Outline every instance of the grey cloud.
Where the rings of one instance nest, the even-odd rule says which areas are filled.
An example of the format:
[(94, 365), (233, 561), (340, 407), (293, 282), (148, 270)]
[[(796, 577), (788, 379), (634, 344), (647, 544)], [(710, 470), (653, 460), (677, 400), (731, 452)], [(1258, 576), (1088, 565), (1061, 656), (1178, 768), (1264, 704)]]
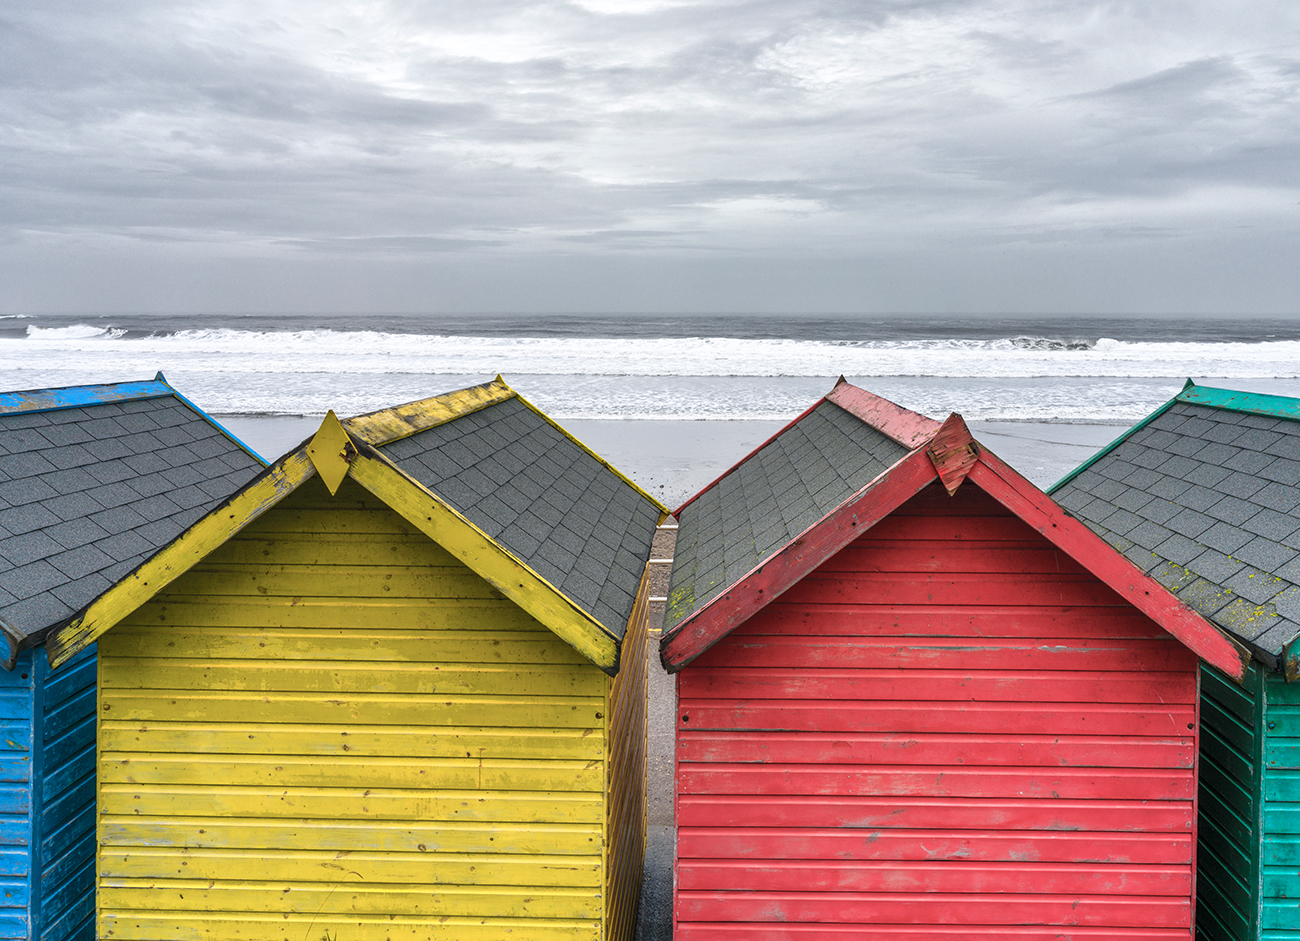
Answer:
[[(1263, 0), (1274, 19), (1256, 24), (1206, 1), (1089, 7), (1110, 34), (1063, 0), (761, 0), (663, 5), (638, 13), (597, 13), (577, 2), (375, 3), (363, 21), (346, 20), (351, 8), (269, 0), (263, 23), (242, 22), (223, 2), (50, 2), (0, 14), (0, 240), (93, 245), (97, 239), (235, 247), (248, 254), (499, 257), (503, 252), (762, 254), (807, 257), (894, 247), (1122, 240), (1158, 243), (1241, 226), (1300, 227), (1273, 207), (1297, 203), (1300, 67), (1280, 50), (1300, 41), (1300, 18), (1277, 0)], [(1237, 205), (1217, 194), (1226, 187), (1252, 195)]]

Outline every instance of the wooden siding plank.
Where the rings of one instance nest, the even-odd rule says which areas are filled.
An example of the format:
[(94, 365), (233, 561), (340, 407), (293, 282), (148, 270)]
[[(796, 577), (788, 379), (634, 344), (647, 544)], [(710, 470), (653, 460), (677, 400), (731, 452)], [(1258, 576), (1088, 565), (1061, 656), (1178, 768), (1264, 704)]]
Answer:
[(1195, 665), (1195, 656), (1173, 638), (1150, 640), (1083, 638), (1026, 645), (1023, 638), (913, 638), (893, 636), (796, 638), (787, 636), (757, 636), (732, 634), (714, 647), (725, 646), (728, 665), (733, 667), (782, 665), (788, 668), (914, 668), (988, 670), (1041, 670), (1154, 671), (1185, 670)]
[(175, 909), (198, 903), (213, 911), (245, 912), (251, 915), (271, 913), (326, 914), (384, 914), (397, 909), (414, 916), (472, 916), (489, 909), (505, 917), (544, 919), (598, 919), (604, 906), (600, 891), (560, 891), (545, 886), (503, 887), (448, 886), (440, 883), (360, 883), (345, 879), (340, 885), (275, 885), (241, 881), (153, 880), (146, 884), (134, 880), (109, 878), (100, 890), (104, 906), (145, 911)]
[(1160, 769), (1054, 769), (1003, 767), (979, 769), (956, 765), (917, 768), (907, 765), (838, 765), (830, 767), (794, 764), (708, 764), (681, 766), (678, 785), (681, 794), (836, 795), (860, 796), (875, 795), (1011, 798), (1021, 796), (1071, 800), (1104, 799), (1118, 792), (1136, 800), (1190, 801), (1194, 784), (1190, 774)]
[(683, 918), (707, 915), (711, 921), (744, 920), (760, 913), (767, 920), (798, 922), (856, 922), (860, 924), (944, 924), (953, 926), (1003, 924), (1013, 925), (1034, 924), (1184, 928), (1190, 927), (1190, 897), (1170, 897), (985, 894), (965, 893), (937, 894), (747, 892), (743, 893), (714, 893), (680, 890), (678, 898)]
[[(278, 888), (285, 882), (314, 885), (327, 891), (349, 872), (364, 884), (401, 883), (441, 883), (451, 887), (477, 885), (498, 885), (600, 888), (601, 882), (600, 856), (572, 856), (484, 854), (390, 853), (351, 852), (342, 857), (332, 852), (309, 853), (304, 851), (228, 850), (135, 846), (124, 848), (104, 847), (98, 859), (101, 886), (132, 879), (187, 879), (269, 883)], [(172, 905), (146, 904), (146, 908), (176, 908)]]
[(879, 893), (1002, 893), (1010, 886), (1033, 886), (1035, 893), (1128, 896), (1191, 896), (1191, 872), (1188, 866), (1113, 864), (1106, 865), (1029, 862), (977, 862), (965, 860), (957, 867), (947, 861), (927, 862), (764, 859), (753, 858), (735, 859), (701, 858), (683, 862), (678, 871), (681, 891), (736, 892)]
[[(244, 622), (251, 630), (235, 635), (222, 628), (203, 628), (169, 623), (168, 641), (160, 649), (152, 632), (136, 633), (121, 630), (122, 640), (114, 646), (123, 659), (194, 658), (265, 661), (348, 660), (363, 652), (367, 663), (416, 662), (435, 668), (447, 664), (559, 664), (571, 666), (587, 662), (570, 647), (550, 643), (550, 632), (530, 618), (515, 626), (508, 611), (500, 610), (502, 624), (532, 629), (500, 631), (490, 638), (477, 631), (458, 629), (445, 620), (417, 614), (413, 609), (387, 607), (383, 609), (386, 630), (296, 628), (291, 625), (259, 627), (251, 615)], [(403, 631), (394, 629), (391, 621), (407, 617), (422, 617)], [(313, 609), (320, 615), (324, 606)], [(494, 618), (499, 612), (488, 608)]]
[(975, 607), (960, 605), (896, 605), (873, 602), (869, 607), (811, 602), (796, 606), (778, 601), (728, 635), (728, 640), (754, 636), (781, 635), (791, 631), (812, 638), (820, 635), (851, 636), (937, 637), (1018, 638), (1164, 639), (1170, 636), (1150, 619), (1131, 609), (1110, 609), (1106, 622), (1099, 622), (1094, 610), (1057, 606), (990, 605)]
[[(841, 827), (855, 829), (1018, 829), (1022, 830), (1193, 833), (1192, 801), (1153, 801), (1107, 800), (1103, 801), (979, 799), (974, 800), (921, 797), (848, 797), (804, 796), (798, 801), (800, 826), (812, 828)], [(678, 826), (782, 827), (791, 825), (790, 801), (778, 796), (726, 795), (683, 795), (679, 802)]]
[(421, 760), (406, 758), (346, 757), (323, 763), (313, 756), (161, 755), (113, 753), (102, 760), (99, 773), (106, 784), (171, 785), (198, 785), (218, 780), (226, 787), (325, 787), (345, 778), (351, 787), (431, 790), (602, 791), (604, 783), (603, 761), (530, 761), (474, 758)]
[[(188, 597), (183, 604), (156, 603), (143, 606), (137, 616), (113, 631), (123, 637), (156, 627), (176, 628), (182, 636), (177, 643), (184, 643), (184, 634), (217, 641), (226, 628), (235, 627), (261, 632), (292, 631), (308, 639), (331, 633), (343, 643), (353, 630), (363, 632), (356, 636), (391, 636), (400, 643), (405, 635), (435, 631), (471, 631), (488, 616), (506, 632), (550, 633), (544, 626), (512, 604), (499, 600), (472, 602), (462, 598), (450, 603), (435, 598), (413, 599), (324, 599), (296, 596), (287, 604), (282, 600), (208, 600), (202, 597)], [(260, 633), (236, 635), (226, 642), (243, 650), (248, 643), (263, 643)], [(425, 643), (437, 645), (440, 637), (422, 638)], [(420, 643), (421, 637), (409, 636), (410, 643)], [(168, 649), (164, 643), (162, 649), (154, 648), (158, 656)], [(376, 631), (376, 623), (382, 623), (382, 631)], [(578, 656), (573, 662), (588, 662)]]
[(891, 765), (904, 760), (911, 765), (940, 765), (1038, 767), (1081, 767), (1114, 768), (1136, 767), (1193, 768), (1196, 747), (1189, 736), (1168, 739), (1127, 736), (1019, 736), (1013, 739), (995, 735), (920, 735), (901, 733), (871, 735), (859, 733), (701, 732), (695, 728), (679, 737), (679, 761), (719, 763), (752, 762), (825, 765), (848, 764)]
[(603, 756), (603, 739), (591, 729), (509, 729), (482, 727), (425, 727), (280, 725), (267, 723), (232, 723), (218, 727), (197, 723), (166, 723), (143, 725), (105, 721), (99, 731), (103, 752), (192, 753), (201, 739), (204, 754), (293, 755), (442, 758), (475, 756), (487, 758), (597, 760)]
[(833, 578), (817, 573), (810, 575), (783, 596), (783, 603), (797, 605), (804, 602), (854, 604), (961, 605), (966, 608), (987, 605), (1054, 605), (1074, 607), (1122, 606), (1123, 602), (1112, 589), (1085, 575), (1027, 579), (1017, 574), (942, 571), (933, 572), (865, 573), (855, 577), (843, 575)]
[(530, 822), (551, 823), (599, 823), (604, 810), (599, 794), (558, 792), (516, 792), (487, 790), (441, 791), (354, 788), (343, 786), (331, 788), (270, 788), (156, 785), (143, 790), (132, 785), (101, 785), (100, 808), (105, 827), (115, 815), (121, 824), (136, 816), (237, 816), (250, 819), (275, 818), (312, 818), (349, 820)]
[(132, 912), (129, 917), (112, 914), (102, 916), (102, 935), (123, 941), (212, 941), (217, 938), (232, 941), (299, 941), (325, 938), (352, 941), (496, 941), (513, 935), (537, 941), (569, 941), (600, 938), (600, 920), (585, 921), (434, 916), (393, 917), (388, 915), (303, 915), (286, 917), (282, 914), (252, 915), (242, 912), (211, 912), (197, 917), (189, 912)]
[(225, 716), (233, 722), (256, 722), (428, 726), (440, 721), (451, 727), (486, 724), (502, 727), (534, 727), (600, 729), (602, 724), (596, 713), (602, 711), (603, 701), (592, 702), (586, 697), (462, 696), (440, 695), (437, 712), (432, 712), (424, 701), (398, 695), (357, 695), (345, 699), (318, 693), (280, 693), (271, 698), (257, 693), (138, 690), (116, 692), (101, 705), (101, 713), (123, 722), (201, 721), (214, 716)]
[(1190, 861), (1192, 846), (1190, 834), (1087, 832), (1076, 833), (1011, 830), (973, 830), (780, 827), (698, 827), (683, 827), (678, 836), (678, 855), (680, 859), (789, 860), (842, 860), (930, 861), (950, 859), (965, 861), (1022, 861), (1070, 863), (1158, 864), (1172, 860)]
[(520, 823), (509, 821), (485, 825), (479, 822), (421, 820), (417, 818), (400, 821), (400, 826), (375, 827), (369, 820), (248, 818), (238, 819), (193, 816), (147, 817), (133, 815), (130, 819), (106, 818), (99, 835), (104, 847), (167, 846), (193, 848), (263, 850), (291, 846), (303, 851), (328, 851), (339, 855), (358, 851), (408, 853), (556, 855), (591, 856), (603, 833), (598, 824)]
[[(860, 941), (864, 938), (862, 926), (858, 924), (839, 924), (791, 925), (783, 923), (692, 923), (674, 936), (676, 941)], [(1117, 927), (1095, 928), (1071, 926), (1066, 934), (1057, 926), (963, 925), (961, 931), (962, 938), (1007, 939), (1014, 941), (1087, 941), (1190, 941), (1190, 931), (1185, 928), (1164, 929)], [(927, 941), (931, 939), (952, 939), (952, 927), (913, 925), (872, 925), (869, 941)]]
[(261, 662), (179, 658), (155, 660), (114, 657), (103, 664), (103, 688), (140, 689), (150, 685), (156, 689), (179, 690), (307, 692), (329, 690), (341, 695), (387, 694), (424, 695), (485, 695), (504, 687), (534, 691), (538, 696), (595, 698), (604, 696), (604, 679), (565, 665), (536, 665), (521, 669), (488, 663), (460, 664), (341, 662), (326, 659), (296, 662)]
[(1084, 671), (1067, 672), (1019, 671), (1012, 675), (1001, 671), (884, 669), (862, 670), (792, 670), (783, 668), (729, 667), (712, 666), (706, 678), (702, 671), (683, 680), (678, 694), (685, 699), (699, 694), (704, 683), (717, 695), (728, 698), (864, 700), (896, 699), (918, 701), (932, 701), (1125, 703), (1194, 702), (1195, 676), (1173, 671), (1161, 673)]
[(1177, 736), (1186, 732), (1195, 719), (1195, 708), (1188, 703), (1146, 704), (1042, 703), (1029, 712), (1016, 702), (999, 703), (927, 699), (900, 702), (808, 699), (754, 700), (743, 698), (705, 698), (704, 692), (688, 698), (679, 692), (678, 711), (679, 726), (700, 730), (747, 730), (856, 732), (941, 733), (981, 734), (1012, 730), (1022, 735), (1055, 734), (1122, 734), (1128, 732), (1138, 736)]

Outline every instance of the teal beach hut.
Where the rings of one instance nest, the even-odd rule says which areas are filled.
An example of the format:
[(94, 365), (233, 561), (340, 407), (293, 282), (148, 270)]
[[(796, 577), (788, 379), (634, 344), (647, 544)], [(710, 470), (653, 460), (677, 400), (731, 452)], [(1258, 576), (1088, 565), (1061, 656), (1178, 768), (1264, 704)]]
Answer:
[(1200, 680), (1200, 776), (1197, 860), (1197, 936), (1208, 941), (1277, 941), (1300, 938), (1300, 400), (1202, 387), (1188, 382), (1184, 391), (1052, 488), (1056, 500), (1178, 597), (1249, 650), (1253, 658), (1241, 685), (1203, 663)]
[(0, 882), (0, 938), (57, 941), (94, 938), (95, 764), (96, 655), (93, 645), (54, 672), (41, 648), (51, 632), (69, 621), (259, 472), (265, 463), (174, 390), (160, 375), (152, 381), (0, 393), (0, 660)]

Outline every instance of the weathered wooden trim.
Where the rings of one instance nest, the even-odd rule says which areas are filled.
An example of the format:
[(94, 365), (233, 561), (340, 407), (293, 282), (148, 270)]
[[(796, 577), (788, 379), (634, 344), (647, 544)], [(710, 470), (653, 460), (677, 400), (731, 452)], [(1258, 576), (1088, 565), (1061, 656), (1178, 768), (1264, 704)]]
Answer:
[(379, 452), (364, 446), (350, 464), (351, 477), (419, 529), (607, 674), (617, 675), (621, 642), (564, 594), (501, 546), (439, 497), (409, 477)]
[(1291, 683), (1300, 682), (1300, 634), (1283, 645), (1279, 660), (1279, 666), (1286, 682)]
[(1204, 660), (1240, 682), (1250, 659), (1250, 652), (1220, 631), (1149, 576), (1144, 573), (1083, 524), (1066, 513), (1032, 484), (991, 453), (983, 451), (968, 476), (971, 480), (1096, 576)]
[(303, 448), (287, 455), (220, 506), (194, 524), (166, 547), (105, 593), (59, 630), (46, 642), (47, 651), (52, 667), (57, 667), (72, 657), (254, 520), (276, 504), (317, 472)]
[(661, 659), (667, 671), (675, 674), (740, 625), (748, 620), (812, 571), (937, 478), (935, 467), (924, 449), (917, 449), (887, 470), (768, 559), (763, 561), (735, 584), (661, 638)]
[(380, 446), (394, 442), (516, 396), (500, 375), (491, 382), (350, 418), (340, 422), (347, 432), (366, 444)]
[(343, 480), (347, 476), (351, 459), (356, 455), (355, 445), (333, 411), (330, 410), (316, 433), (307, 445), (307, 453), (331, 496), (335, 495)]
[(1236, 391), (1196, 385), (1190, 384), (1176, 397), (1175, 401), (1207, 407), (1300, 421), (1300, 398)]
[(950, 496), (954, 494), (978, 459), (980, 448), (973, 438), (962, 417), (957, 413), (952, 413), (930, 439), (926, 449), (945, 488)]
[(160, 372), (153, 380), (0, 393), (0, 413), (37, 412), (103, 404), (120, 401), (167, 397), (176, 394)]
[(514, 393), (518, 401), (536, 414), (598, 462), (603, 467), (633, 489), (642, 496), (651, 501), (662, 514), (668, 512), (667, 508), (656, 498), (644, 490), (632, 480), (590, 448), (579, 439), (524, 397), (518, 393)]
[(849, 383), (841, 376), (834, 389), (825, 398), (909, 449), (914, 449), (939, 431), (941, 423), (922, 414), (912, 411)]

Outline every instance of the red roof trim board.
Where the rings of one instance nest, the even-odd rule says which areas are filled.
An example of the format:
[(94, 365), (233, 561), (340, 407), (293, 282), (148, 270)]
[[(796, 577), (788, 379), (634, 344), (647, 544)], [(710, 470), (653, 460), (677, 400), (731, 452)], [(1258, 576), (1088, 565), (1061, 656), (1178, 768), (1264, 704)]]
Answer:
[(825, 398), (909, 449), (915, 448), (930, 439), (940, 429), (940, 423), (924, 415), (906, 409), (892, 402), (849, 383), (841, 376), (834, 389)]
[(668, 673), (679, 671), (917, 493), (936, 479), (952, 494), (964, 480), (970, 480), (1148, 616), (1205, 661), (1240, 681), (1250, 654), (1175, 597), (997, 457), (978, 446), (959, 414), (954, 413), (932, 432), (925, 448), (917, 448), (663, 637), (660, 656)]
[(934, 480), (935, 468), (925, 452), (918, 448), (755, 568), (664, 637), (660, 654), (668, 672), (678, 671), (803, 578)]
[(994, 455), (984, 452), (970, 473), (969, 479), (1064, 552), (1086, 567), (1105, 584), (1136, 607), (1204, 660), (1240, 681), (1251, 658), (1250, 652), (1218, 629), (1123, 556), (1085, 525), (1069, 515), (1049, 497)]

